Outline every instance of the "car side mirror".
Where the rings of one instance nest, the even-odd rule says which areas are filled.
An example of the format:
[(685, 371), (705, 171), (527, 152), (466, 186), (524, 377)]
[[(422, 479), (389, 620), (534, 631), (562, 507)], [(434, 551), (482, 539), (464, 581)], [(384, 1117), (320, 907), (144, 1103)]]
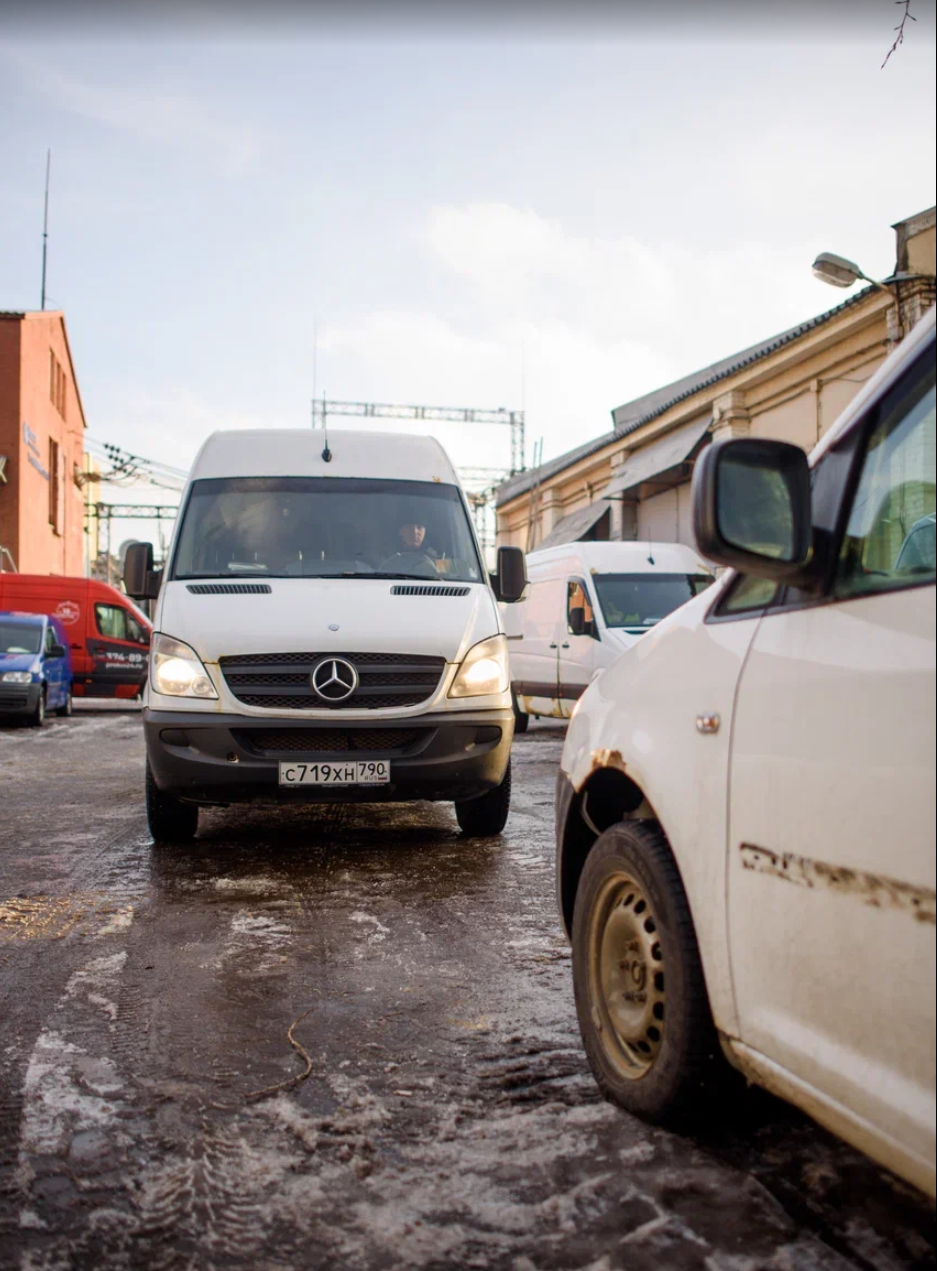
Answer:
[(585, 616), (585, 611), (583, 607), (574, 607), (569, 610), (568, 615), (568, 625), (570, 633), (577, 636), (588, 634)]
[(49, 647), (48, 656), (52, 658), (63, 658), (67, 656), (68, 652), (67, 648), (63, 645), (59, 643), (54, 643)]
[(526, 560), (522, 549), (514, 547), (500, 547), (497, 554), (497, 572), (491, 580), (497, 600), (507, 603), (515, 603), (521, 599), (527, 584)]
[(153, 571), (153, 548), (151, 543), (136, 543), (127, 548), (124, 566), (124, 583), (127, 594), (134, 600), (155, 599), (159, 593), (162, 571)]
[(773, 440), (740, 438), (712, 444), (697, 460), (693, 484), (693, 507), (694, 529), (699, 552), (716, 563), (762, 579), (784, 582), (799, 581), (811, 559), (813, 544), (810, 473), (805, 451), (795, 445)]

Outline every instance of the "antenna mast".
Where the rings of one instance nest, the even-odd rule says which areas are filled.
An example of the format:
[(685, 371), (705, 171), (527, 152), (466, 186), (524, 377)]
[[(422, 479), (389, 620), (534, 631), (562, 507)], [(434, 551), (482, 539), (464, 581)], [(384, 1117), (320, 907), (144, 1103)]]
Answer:
[(49, 192), (51, 157), (51, 148), (47, 152), (47, 161), (44, 200), (44, 213), (42, 259), (41, 302), (41, 310), (45, 310), (46, 304), (47, 243), (48, 237), (48, 220)]

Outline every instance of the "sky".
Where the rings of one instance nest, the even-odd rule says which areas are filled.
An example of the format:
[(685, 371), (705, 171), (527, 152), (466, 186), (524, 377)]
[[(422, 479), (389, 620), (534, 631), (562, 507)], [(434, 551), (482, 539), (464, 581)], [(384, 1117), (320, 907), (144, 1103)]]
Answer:
[[(935, 204), (935, 3), (913, 0), (904, 42), (881, 68), (904, 6), (888, 0), (742, 5), (503, 6), (443, 7), (256, 6), (253, 21), (233, 6), (164, 6), (156, 20), (133, 8), (70, 9), (35, 1), (0, 17), (0, 309), (39, 308), (45, 151), (52, 148), (47, 306), (64, 309), (90, 436), (184, 469), (215, 428), (308, 427), (312, 392), (335, 399), (517, 409), (527, 413), (527, 462), (539, 437), (546, 459), (610, 429), (612, 408), (835, 305), (848, 295), (814, 280), (809, 265), (820, 250), (838, 251), (878, 278), (894, 269), (893, 223)], [(510, 457), (507, 429), (441, 425), (435, 431), (458, 463), (503, 468)], [(158, 498), (146, 489), (119, 498)]]

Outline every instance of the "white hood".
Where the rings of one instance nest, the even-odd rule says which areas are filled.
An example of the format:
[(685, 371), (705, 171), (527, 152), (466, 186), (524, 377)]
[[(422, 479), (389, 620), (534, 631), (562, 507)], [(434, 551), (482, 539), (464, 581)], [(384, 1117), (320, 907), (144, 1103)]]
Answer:
[(445, 657), (448, 662), (460, 662), (471, 646), (501, 630), (495, 604), (489, 589), (484, 584), (442, 584), (443, 589), (467, 590), (467, 595), (410, 596), (392, 594), (392, 588), (409, 584), (367, 579), (274, 579), (265, 582), (271, 592), (262, 594), (204, 595), (190, 593), (187, 582), (173, 581), (163, 586), (154, 629), (188, 643), (205, 663), (216, 663), (219, 657), (242, 654), (294, 652), (391, 652)]

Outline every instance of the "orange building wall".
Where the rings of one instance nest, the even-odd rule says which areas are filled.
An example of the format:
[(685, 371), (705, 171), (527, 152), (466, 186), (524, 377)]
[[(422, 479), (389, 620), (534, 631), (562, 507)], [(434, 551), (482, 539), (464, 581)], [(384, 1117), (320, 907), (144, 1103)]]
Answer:
[[(84, 573), (84, 494), (73, 478), (81, 470), (84, 439), (84, 421), (61, 313), (47, 312), (0, 319), (0, 453), (7, 454), (7, 485), (0, 485), (0, 542), (11, 551), (20, 573), (80, 575)], [(50, 502), (53, 480), (50, 440), (59, 444), (59, 492), (57, 526), (50, 523)], [(52, 354), (59, 369), (53, 389)]]

